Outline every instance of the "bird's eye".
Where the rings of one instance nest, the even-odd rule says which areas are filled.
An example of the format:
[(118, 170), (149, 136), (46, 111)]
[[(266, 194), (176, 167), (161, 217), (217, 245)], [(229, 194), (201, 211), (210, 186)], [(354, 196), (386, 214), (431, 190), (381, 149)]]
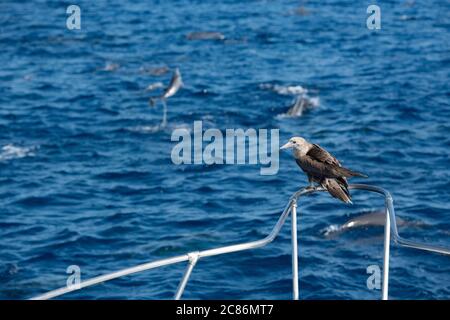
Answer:
[(293, 144), (296, 144), (296, 141), (293, 141)]

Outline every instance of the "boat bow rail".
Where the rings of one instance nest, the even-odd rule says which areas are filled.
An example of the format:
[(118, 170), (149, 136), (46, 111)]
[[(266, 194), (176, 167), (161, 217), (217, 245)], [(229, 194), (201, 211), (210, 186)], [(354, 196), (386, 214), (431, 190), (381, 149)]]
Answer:
[[(299, 190), (292, 195), (274, 227), (268, 235), (264, 238), (259, 240), (200, 251), (196, 251), (173, 257), (146, 263), (111, 273), (92, 278), (75, 285), (63, 287), (32, 298), (32, 300), (45, 300), (53, 298), (97, 284), (132, 274), (141, 272), (152, 269), (183, 262), (187, 262), (187, 267), (179, 284), (174, 297), (177, 300), (181, 298), (190, 277), (198, 261), (203, 258), (241, 251), (258, 248), (265, 246), (273, 241), (279, 233), (288, 216), (291, 215), (292, 266), (293, 300), (299, 300), (297, 225), (297, 207), (298, 199), (302, 196), (316, 192), (325, 191), (323, 188), (313, 188), (307, 187)], [(394, 242), (401, 246), (447, 255), (450, 255), (450, 249), (431, 245), (402, 238), (398, 232), (393, 202), (393, 198), (387, 190), (376, 186), (361, 184), (353, 184), (348, 186), (351, 189), (363, 190), (380, 194), (384, 196), (386, 217), (384, 233), (383, 274), (381, 297), (384, 301), (388, 299), (390, 242), (392, 236)]]

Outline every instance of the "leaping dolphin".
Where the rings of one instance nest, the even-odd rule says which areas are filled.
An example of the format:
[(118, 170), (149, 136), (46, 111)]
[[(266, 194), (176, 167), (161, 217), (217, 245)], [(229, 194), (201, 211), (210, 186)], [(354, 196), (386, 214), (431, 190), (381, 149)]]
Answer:
[(163, 112), (163, 119), (161, 125), (161, 127), (165, 127), (167, 123), (167, 107), (166, 100), (170, 97), (176, 94), (177, 92), (183, 85), (181, 74), (178, 68), (176, 68), (173, 74), (170, 82), (168, 86), (164, 91), (162, 95), (157, 97), (152, 97), (149, 99), (149, 103), (151, 107), (154, 107), (155, 105), (156, 100), (160, 100), (162, 103), (164, 107)]
[[(344, 232), (355, 229), (359, 228), (380, 227), (385, 225), (386, 217), (386, 212), (382, 210), (375, 210), (377, 211), (364, 212), (356, 215), (352, 217), (344, 223), (340, 225), (331, 225), (322, 230), (321, 233), (328, 237), (332, 236), (336, 236)], [(416, 221), (410, 221), (402, 219), (403, 218), (396, 217), (396, 223), (397, 227), (409, 226), (418, 227), (423, 227), (427, 225), (423, 223)]]
[[(375, 212), (370, 212), (354, 217), (350, 219), (341, 226), (340, 229), (346, 229), (363, 227), (374, 226), (384, 226), (386, 219), (386, 213), (383, 211), (373, 211)], [(396, 222), (397, 226), (403, 226), (406, 222), (402, 219), (396, 216)]]
[(225, 40), (225, 36), (222, 33), (218, 32), (192, 32), (188, 34), (187, 33), (186, 38), (189, 40)]
[(297, 96), (293, 104), (288, 110), (286, 113), (287, 116), (295, 117), (299, 117), (303, 115), (304, 112), (308, 110), (313, 109), (316, 105), (313, 100), (306, 98), (308, 97), (302, 96)]
[(162, 95), (157, 97), (151, 97), (149, 101), (150, 105), (153, 107), (155, 104), (156, 100), (165, 100), (170, 97), (176, 94), (176, 93), (183, 85), (181, 74), (178, 68), (176, 68), (173, 74), (170, 82), (168, 86), (164, 91)]

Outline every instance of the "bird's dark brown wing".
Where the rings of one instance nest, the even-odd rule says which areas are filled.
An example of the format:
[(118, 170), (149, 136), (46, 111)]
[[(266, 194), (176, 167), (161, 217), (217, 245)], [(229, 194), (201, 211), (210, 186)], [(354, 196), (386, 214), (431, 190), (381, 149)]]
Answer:
[(340, 163), (337, 159), (324, 149), (318, 145), (314, 144), (311, 149), (307, 152), (305, 156), (301, 157), (297, 162), (300, 167), (305, 171), (317, 176), (331, 178), (337, 178), (358, 176), (361, 177), (368, 177), (360, 172), (353, 171), (349, 169), (342, 167)]
[(324, 178), (322, 177), (334, 178), (339, 178), (342, 174), (338, 169), (340, 165), (339, 161), (328, 152), (317, 144), (313, 144), (310, 150), (300, 159), (296, 159), (297, 164), (301, 167), (303, 171), (317, 177)]
[(327, 151), (316, 144), (313, 144), (312, 148), (308, 151), (306, 155), (317, 161), (324, 163), (333, 165), (340, 166), (340, 162), (333, 156)]
[(342, 176), (341, 168), (336, 165), (324, 163), (312, 158), (307, 155), (295, 160), (300, 167), (303, 171), (309, 174), (319, 178), (338, 178)]

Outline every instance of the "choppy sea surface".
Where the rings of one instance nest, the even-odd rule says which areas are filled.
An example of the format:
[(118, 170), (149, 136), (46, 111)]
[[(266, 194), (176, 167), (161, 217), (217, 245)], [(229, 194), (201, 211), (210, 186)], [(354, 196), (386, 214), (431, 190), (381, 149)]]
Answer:
[[(67, 266), (80, 266), (82, 280), (131, 266), (192, 251), (259, 239), (270, 232), (291, 194), (307, 182), (288, 152), (281, 152), (279, 174), (262, 177), (259, 165), (174, 165), (171, 160), (171, 132), (176, 128), (191, 128), (195, 120), (202, 120), (205, 128), (280, 128), (280, 143), (297, 134), (326, 147), (347, 166), (370, 175), (367, 180), (354, 180), (384, 187), (393, 194), (398, 217), (418, 223), (399, 227), (404, 237), (449, 247), (450, 243), (450, 87), (450, 4), (445, 1), (382, 1), (381, 30), (366, 29), (367, 1), (247, 1), (76, 1), (81, 9), (81, 30), (66, 29), (66, 4), (56, 1), (0, 2), (0, 299), (25, 299), (66, 285)], [(342, 204), (324, 193), (302, 199), (299, 207), (300, 295), (301, 299), (378, 299), (381, 291), (367, 289), (367, 266), (382, 265), (382, 227), (355, 229), (330, 237), (324, 232), (360, 213), (383, 208), (383, 198), (354, 190), (352, 206)], [(290, 228), (287, 224), (274, 242), (264, 248), (200, 260), (185, 291), (185, 299), (291, 299)], [(390, 295), (393, 299), (450, 299), (450, 258), (392, 245)], [(66, 295), (63, 299), (171, 299), (186, 265), (180, 264), (125, 277)], [(158, 76), (157, 67), (180, 68), (185, 85), (169, 102), (168, 127), (154, 131), (161, 119), (161, 107), (150, 109), (146, 89), (149, 84), (170, 81), (170, 72)], [(301, 86), (320, 99), (320, 105), (298, 117), (282, 117), (294, 98), (281, 90), (266, 90)], [(221, 40), (197, 40), (186, 37), (190, 32), (217, 31), (226, 37)]]

